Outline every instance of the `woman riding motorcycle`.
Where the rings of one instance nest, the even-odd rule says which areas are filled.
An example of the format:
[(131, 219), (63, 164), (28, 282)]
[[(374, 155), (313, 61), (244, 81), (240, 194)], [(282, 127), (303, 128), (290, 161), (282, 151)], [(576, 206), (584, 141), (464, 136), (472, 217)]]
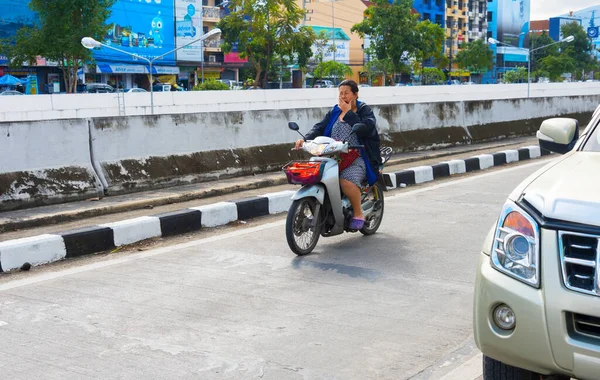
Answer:
[[(353, 150), (346, 154), (341, 154), (340, 171), (340, 184), (343, 192), (349, 199), (354, 212), (354, 216), (349, 226), (350, 229), (359, 230), (363, 227), (365, 221), (361, 205), (361, 187), (366, 179), (369, 185), (373, 185), (378, 180), (382, 163), (380, 152), (380, 139), (376, 127), (376, 120), (371, 108), (364, 103), (358, 100), (358, 85), (353, 80), (345, 80), (339, 84), (339, 93), (338, 104), (328, 111), (323, 120), (316, 124), (306, 136), (306, 140), (312, 140), (319, 136), (327, 136), (339, 141), (348, 141), (350, 145), (364, 145), (365, 149), (360, 151)], [(352, 127), (358, 123), (362, 123), (369, 127), (366, 132), (359, 135), (351, 135)], [(297, 150), (304, 145), (304, 139), (298, 139), (295, 146)]]

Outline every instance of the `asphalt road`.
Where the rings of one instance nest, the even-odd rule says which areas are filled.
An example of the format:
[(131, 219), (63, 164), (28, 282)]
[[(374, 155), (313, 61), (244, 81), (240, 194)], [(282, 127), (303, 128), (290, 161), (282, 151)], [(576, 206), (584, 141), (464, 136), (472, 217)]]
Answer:
[(46, 270), (0, 277), (0, 377), (8, 379), (330, 379), (474, 379), (479, 376), (477, 350), (472, 341), (472, 300), (477, 256), (487, 231), (495, 220), (506, 197), (518, 183), (549, 160), (545, 160), (386, 194), (385, 219), (379, 232), (370, 238), (355, 234), (320, 240), (314, 254), (299, 259), (288, 250), (284, 230), (284, 216), (254, 222), (249, 226), (199, 236), (199, 240), (93, 261), (79, 260), (75, 264), (51, 267)]

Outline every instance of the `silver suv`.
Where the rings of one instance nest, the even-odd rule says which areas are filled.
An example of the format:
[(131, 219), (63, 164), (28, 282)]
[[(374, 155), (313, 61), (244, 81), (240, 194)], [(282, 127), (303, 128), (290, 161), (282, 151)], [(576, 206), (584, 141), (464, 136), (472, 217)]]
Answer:
[(549, 119), (543, 123), (538, 133), (541, 148), (563, 154), (521, 183), (508, 198), (495, 225), (491, 228), (479, 257), (474, 299), (474, 334), (477, 345), (484, 355), (484, 380), (530, 379), (600, 379), (600, 115), (600, 106), (580, 138), (577, 121), (573, 119)]

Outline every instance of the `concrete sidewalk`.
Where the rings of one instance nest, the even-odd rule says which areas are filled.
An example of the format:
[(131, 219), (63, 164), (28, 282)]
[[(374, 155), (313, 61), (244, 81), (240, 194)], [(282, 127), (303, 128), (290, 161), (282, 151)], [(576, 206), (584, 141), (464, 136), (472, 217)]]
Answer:
[[(156, 211), (167, 212), (185, 207), (185, 203), (193, 201), (195, 205), (214, 203), (217, 196), (219, 201), (237, 198), (254, 196), (264, 193), (266, 187), (271, 191), (291, 190), (297, 187), (288, 185), (284, 173), (277, 172), (248, 176), (152, 191), (100, 198), (93, 198), (89, 200), (0, 213), (0, 242), (10, 239), (11, 232), (27, 229), (64, 223), (114, 214), (129, 213), (128, 217), (146, 214), (150, 208)], [(390, 173), (399, 171), (410, 166), (417, 162), (421, 165), (434, 164), (447, 159), (458, 159), (476, 154), (481, 154), (530, 145), (537, 145), (537, 140), (532, 136), (523, 138), (507, 139), (489, 143), (459, 146), (442, 149), (398, 154), (394, 156), (386, 166), (385, 172)], [(115, 220), (121, 219), (115, 216)]]

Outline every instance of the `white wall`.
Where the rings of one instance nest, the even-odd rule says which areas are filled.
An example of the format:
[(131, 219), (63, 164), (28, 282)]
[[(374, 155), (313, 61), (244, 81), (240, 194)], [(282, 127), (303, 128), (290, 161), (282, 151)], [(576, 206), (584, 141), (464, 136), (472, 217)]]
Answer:
[[(154, 93), (155, 114), (167, 114), (280, 109), (300, 109), (332, 106), (337, 100), (337, 89), (290, 89), (288, 90), (253, 90), (202, 92), (164, 92)], [(106, 116), (119, 116), (117, 94), (80, 94), (76, 95), (58, 94), (57, 95), (9, 96), (0, 98), (0, 121), (44, 120)], [(397, 87), (382, 87), (360, 88), (359, 97), (371, 105), (397, 104), (433, 102), (527, 98), (527, 84), (510, 85), (435, 86)], [(600, 83), (567, 83), (531, 84), (531, 97), (543, 97), (589, 95), (600, 95)], [(124, 93), (126, 115), (150, 115), (150, 93)]]
[(84, 119), (79, 120), (68, 120), (18, 123), (0, 123), (0, 172), (4, 173), (47, 168), (57, 168), (71, 166), (82, 166), (89, 165), (90, 157), (88, 129), (88, 122)]
[(38, 201), (42, 198), (83, 198), (92, 195), (102, 194), (102, 188), (91, 161), (88, 121), (84, 119), (33, 122), (0, 123), (0, 184), (0, 203), (17, 200), (28, 202)]

